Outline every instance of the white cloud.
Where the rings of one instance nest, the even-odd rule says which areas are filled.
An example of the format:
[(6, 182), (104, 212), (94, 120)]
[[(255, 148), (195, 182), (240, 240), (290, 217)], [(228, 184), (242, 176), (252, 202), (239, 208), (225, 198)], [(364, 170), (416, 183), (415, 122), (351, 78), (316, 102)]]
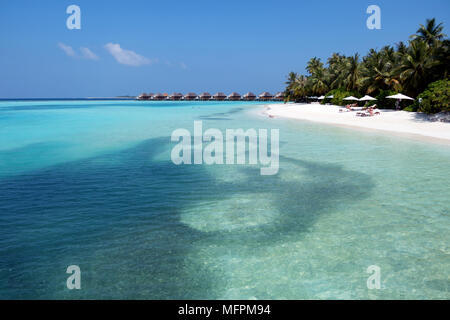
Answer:
[(106, 50), (116, 59), (116, 61), (122, 64), (132, 66), (139, 66), (153, 63), (154, 61), (149, 59), (134, 52), (130, 50), (126, 50), (121, 48), (120, 44), (109, 43), (105, 45)]
[(100, 58), (95, 54), (90, 50), (91, 49), (85, 47), (81, 47), (80, 50), (82, 54), (82, 56), (86, 59), (93, 60), (97, 60)]
[(187, 65), (183, 62), (181, 62), (180, 65), (181, 68), (185, 70), (188, 69)]
[(63, 50), (68, 56), (72, 57), (76, 57), (76, 54), (72, 47), (64, 44), (64, 43), (59, 42), (58, 44), (59, 48)]
[(82, 58), (92, 60), (97, 60), (100, 58), (95, 54), (90, 50), (90, 49), (86, 47), (82, 47), (80, 48), (81, 54), (81, 56), (70, 46), (60, 42), (58, 44), (59, 48), (65, 52), (67, 56), (68, 56), (76, 58)]

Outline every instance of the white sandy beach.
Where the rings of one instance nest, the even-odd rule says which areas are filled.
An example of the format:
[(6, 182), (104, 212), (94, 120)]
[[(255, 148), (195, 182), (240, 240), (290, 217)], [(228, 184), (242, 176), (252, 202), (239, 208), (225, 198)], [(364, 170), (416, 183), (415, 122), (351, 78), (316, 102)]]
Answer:
[(446, 143), (450, 143), (450, 123), (438, 122), (434, 122), (427, 120), (424, 114), (412, 112), (387, 110), (379, 110), (381, 114), (371, 117), (360, 117), (356, 116), (356, 112), (339, 112), (342, 107), (331, 105), (309, 104), (272, 104), (265, 107), (264, 113), (272, 117), (279, 117), (297, 119), (350, 127), (365, 129), (381, 130), (406, 135), (431, 139), (438, 139)]

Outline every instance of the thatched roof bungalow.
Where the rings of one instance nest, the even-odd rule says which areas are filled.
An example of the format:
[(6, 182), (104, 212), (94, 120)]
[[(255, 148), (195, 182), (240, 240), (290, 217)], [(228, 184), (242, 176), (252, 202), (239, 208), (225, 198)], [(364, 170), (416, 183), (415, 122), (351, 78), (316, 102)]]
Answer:
[(207, 92), (205, 92), (199, 95), (199, 100), (206, 101), (206, 100), (210, 100), (211, 98), (211, 94)]
[(263, 93), (259, 95), (259, 100), (261, 100), (265, 101), (273, 99), (273, 95), (272, 95), (268, 92), (263, 92)]
[(195, 100), (197, 97), (198, 96), (194, 93), (188, 93), (184, 96), (184, 100)]
[(284, 96), (285, 96), (283, 92), (279, 92), (275, 95), (274, 99), (278, 101), (282, 101), (284, 100)]
[(149, 99), (149, 95), (147, 93), (144, 93), (140, 94), (137, 98), (137, 100), (147, 100)]
[(235, 92), (232, 93), (226, 98), (231, 101), (236, 101), (241, 99), (241, 95)]
[(250, 92), (246, 93), (243, 97), (243, 99), (248, 101), (252, 101), (256, 99), (256, 95), (254, 93)]
[(174, 100), (177, 101), (182, 99), (183, 97), (184, 96), (180, 93), (174, 93), (170, 95), (168, 99), (170, 100)]
[(215, 100), (222, 101), (226, 99), (227, 97), (223, 92), (219, 92), (215, 94), (214, 93), (213, 98)]
[(153, 99), (151, 100), (159, 100), (157, 101), (164, 100), (166, 98), (163, 94), (159, 93), (158, 93), (154, 95), (153, 94)]

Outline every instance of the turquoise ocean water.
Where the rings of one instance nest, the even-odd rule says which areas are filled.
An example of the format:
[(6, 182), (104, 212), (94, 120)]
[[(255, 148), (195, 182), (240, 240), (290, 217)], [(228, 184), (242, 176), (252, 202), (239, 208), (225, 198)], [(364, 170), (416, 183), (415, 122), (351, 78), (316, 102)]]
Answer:
[[(286, 299), (450, 299), (450, 147), (393, 136), (388, 133), (368, 132), (299, 121), (266, 118), (257, 112), (262, 108), (253, 103), (98, 101), (0, 101), (0, 299), (7, 299)], [(193, 120), (203, 120), (203, 128), (280, 129), (280, 172), (274, 176), (260, 176), (259, 166), (243, 165), (173, 165), (170, 159), (172, 131), (178, 128), (193, 130)], [(81, 290), (68, 290), (66, 269), (70, 264), (81, 267)], [(381, 290), (367, 289), (367, 268), (373, 264), (381, 269)]]

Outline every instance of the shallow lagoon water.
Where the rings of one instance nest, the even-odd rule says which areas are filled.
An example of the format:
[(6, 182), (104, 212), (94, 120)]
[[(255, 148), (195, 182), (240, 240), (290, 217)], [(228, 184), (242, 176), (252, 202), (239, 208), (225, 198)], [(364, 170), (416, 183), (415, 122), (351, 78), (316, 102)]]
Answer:
[[(306, 122), (268, 118), (258, 115), (256, 103), (150, 102), (124, 101), (46, 101), (26, 102), (0, 102), (0, 298), (51, 299), (133, 298), (174, 299), (450, 299), (450, 241), (450, 147), (392, 136), (388, 133), (366, 132)], [(179, 128), (193, 129), (193, 120), (203, 120), (203, 128), (276, 128), (280, 129), (280, 172), (274, 176), (260, 176), (259, 166), (241, 165), (195, 165), (175, 166), (170, 159), (172, 130)], [(82, 290), (66, 289), (66, 267), (74, 264), (80, 266), (82, 273)], [(367, 267), (373, 265), (381, 267), (381, 290), (367, 290)]]

